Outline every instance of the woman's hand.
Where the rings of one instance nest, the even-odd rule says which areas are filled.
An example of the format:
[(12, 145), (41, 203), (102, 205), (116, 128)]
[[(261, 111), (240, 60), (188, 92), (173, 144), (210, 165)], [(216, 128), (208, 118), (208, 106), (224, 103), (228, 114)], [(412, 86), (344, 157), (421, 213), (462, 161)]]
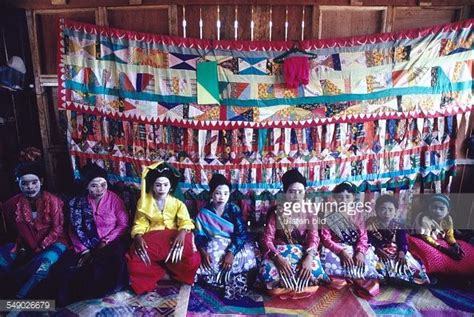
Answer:
[(400, 265), (405, 266), (407, 265), (406, 255), (404, 251), (399, 251), (397, 254), (397, 261)]
[(233, 267), (232, 266), (234, 259), (234, 255), (230, 252), (228, 251), (225, 256), (222, 262), (222, 268), (225, 270), (229, 270)]
[(212, 262), (210, 255), (203, 249), (200, 249), (201, 259), (201, 266), (206, 270), (212, 270), (211, 264)]
[(347, 269), (351, 268), (354, 264), (353, 260), (349, 254), (344, 250), (343, 250), (338, 254), (337, 254), (340, 259), (342, 266)]
[(361, 252), (356, 252), (355, 256), (354, 257), (354, 265), (359, 268), (363, 270), (365, 266), (365, 255)]
[[(300, 281), (308, 281), (311, 279), (312, 275), (312, 265), (313, 255), (309, 254), (304, 258), (300, 266), (299, 276), (298, 276)], [(309, 283), (304, 283), (307, 284)]]
[(377, 256), (378, 256), (382, 263), (385, 263), (390, 261), (391, 259), (390, 255), (385, 251), (381, 248), (376, 248), (375, 252)]
[(146, 265), (151, 265), (151, 261), (147, 252), (148, 246), (140, 233), (134, 236), (134, 244), (135, 252)]
[(280, 273), (281, 274), (282, 274), (286, 277), (291, 278), (293, 275), (290, 263), (283, 257), (280, 255), (276, 255), (273, 260)]
[(465, 253), (464, 252), (458, 243), (456, 243), (452, 245), (451, 248), (453, 248), (456, 253), (460, 255), (461, 259), (465, 256)]
[(184, 244), (187, 231), (183, 229), (184, 230), (180, 230), (174, 240), (170, 249), (170, 251), (165, 261), (166, 262), (170, 259), (172, 263), (176, 263), (180, 261), (181, 261), (182, 256), (184, 248)]

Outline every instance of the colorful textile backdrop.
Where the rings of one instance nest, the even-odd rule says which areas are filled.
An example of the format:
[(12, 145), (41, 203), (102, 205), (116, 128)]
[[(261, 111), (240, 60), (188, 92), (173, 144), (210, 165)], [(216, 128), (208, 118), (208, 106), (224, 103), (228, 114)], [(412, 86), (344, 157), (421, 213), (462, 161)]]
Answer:
[[(455, 138), (462, 120), (468, 120), (473, 103), (474, 50), (473, 20), (425, 29), (352, 38), (302, 41), (297, 46), (319, 56), (310, 61), (310, 80), (308, 85), (289, 90), (285, 86), (281, 65), (272, 60), (296, 44), (292, 42), (213, 41), (145, 34), (61, 20), (59, 34), (59, 107), (67, 122), (69, 148), (75, 173), (88, 160), (92, 159), (108, 169), (113, 180), (138, 186), (142, 166), (158, 160), (166, 160), (180, 168), (184, 176), (182, 187), (188, 200), (196, 200), (201, 204), (207, 197), (208, 182), (213, 172), (220, 172), (230, 178), (235, 190), (232, 198), (240, 200), (245, 212), (251, 212), (258, 221), (282, 186), (280, 177), (289, 167), (297, 167), (308, 179), (311, 190), (329, 190), (342, 181), (351, 181), (364, 190), (400, 188), (409, 189), (418, 181), (438, 181), (450, 176), (455, 168)], [(197, 64), (204, 61), (217, 62), (218, 98), (213, 87), (206, 87), (206, 80), (212, 85), (212, 76), (202, 76), (197, 84)], [(208, 95), (200, 100), (220, 100), (220, 104), (198, 104), (197, 85), (207, 88)]]

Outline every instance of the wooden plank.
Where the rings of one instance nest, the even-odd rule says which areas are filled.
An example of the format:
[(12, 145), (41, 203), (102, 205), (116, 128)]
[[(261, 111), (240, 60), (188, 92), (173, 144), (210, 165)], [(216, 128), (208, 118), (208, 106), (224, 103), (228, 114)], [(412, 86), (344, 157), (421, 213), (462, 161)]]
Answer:
[(312, 32), (311, 34), (313, 39), (319, 39), (320, 37), (320, 13), (319, 6), (314, 5), (313, 7), (312, 14)]
[(384, 21), (386, 13), (386, 7), (370, 7), (370, 9), (365, 7), (348, 7), (344, 8), (340, 7), (334, 8), (324, 6), (320, 6), (320, 38), (322, 39), (373, 34), (382, 32), (384, 28)]
[(177, 5), (170, 5), (168, 8), (168, 15), (169, 23), (168, 27), (169, 31), (169, 34), (173, 36), (178, 36), (178, 24), (177, 9)]
[(397, 31), (431, 26), (454, 22), (458, 20), (462, 7), (434, 7), (424, 8), (402, 7), (395, 7), (394, 22), (392, 31)]
[(36, 101), (38, 109), (38, 116), (40, 128), (41, 141), (43, 150), (43, 158), (45, 166), (46, 178), (45, 180), (47, 185), (52, 189), (49, 190), (54, 190), (54, 181), (52, 175), (53, 170), (50, 158), (47, 152), (50, 146), (49, 131), (49, 125), (47, 113), (47, 105), (44, 101), (43, 94), (44, 91), (40, 84), (40, 78), (41, 66), (39, 49), (37, 44), (38, 40), (36, 31), (35, 18), (34, 13), (30, 11), (26, 11), (26, 16), (30, 46), (32, 54), (32, 62), (35, 85)]
[(58, 85), (58, 79), (57, 75), (40, 75), (39, 82), (40, 86), (43, 87), (57, 87)]
[(66, 0), (51, 0), (51, 4), (54, 5), (67, 5), (68, 1)]
[(127, 7), (129, 8), (119, 7), (107, 8), (108, 26), (132, 31), (153, 33), (156, 34), (169, 35), (169, 24), (168, 20), (169, 16), (168, 11), (168, 6), (141, 6), (139, 7)]
[(203, 38), (205, 39), (209, 39), (216, 40), (217, 38), (217, 6), (203, 6), (202, 11), (202, 19), (204, 23), (203, 32)]
[[(199, 5), (219, 5), (224, 6), (247, 5), (252, 5), (256, 6), (263, 5), (319, 5), (346, 6), (351, 5), (351, 0), (323, 0), (316, 1), (312, 0), (299, 0), (289, 1), (291, 0), (280, 1), (276, 4), (274, 0), (181, 0), (178, 5)], [(65, 8), (94, 8), (102, 6), (130, 6), (130, 0), (69, 0), (67, 5), (61, 5)], [(52, 9), (60, 7), (60, 6), (51, 4), (51, 0), (4, 0), (5, 4), (9, 7), (16, 8), (20, 8), (32, 10), (43, 9)], [(405, 6), (418, 6), (418, 0), (352, 0), (353, 1), (362, 1), (364, 6), (377, 6), (382, 5)], [(433, 6), (468, 5), (472, 5), (472, 0), (431, 0)], [(178, 2), (171, 0), (142, 0), (143, 5), (176, 5)]]
[(254, 40), (258, 41), (259, 40), (269, 40), (269, 32), (270, 10), (270, 6), (255, 6), (254, 9), (253, 19), (255, 24), (254, 31)]
[(468, 5), (472, 5), (473, 3), (473, 1), (465, 0), (433, 0), (431, 1), (433, 6), (449, 6)]
[(471, 7), (469, 6), (463, 6), (460, 11), (458, 20), (470, 19)]
[(140, 5), (142, 4), (142, 0), (129, 0), (129, 4), (132, 5)]
[[(143, 5), (155, 5), (159, 4), (166, 5), (176, 5), (176, 4), (189, 6), (191, 5), (195, 6), (218, 5), (226, 6), (245, 5), (249, 6), (268, 5), (274, 5), (276, 4), (274, 0), (182, 0), (178, 2), (174, 0), (142, 0)], [(103, 6), (105, 7), (118, 6), (130, 6), (130, 0), (68, 0), (67, 8), (91, 8)], [(28, 9), (51, 9), (59, 7), (51, 4), (51, 0), (4, 0), (9, 7)], [(313, 5), (317, 4), (322, 5), (350, 5), (350, 0), (292, 0), (287, 0), (276, 3), (279, 5)], [(396, 3), (402, 1), (407, 1), (408, 0), (392, 0)], [(377, 1), (375, 0), (363, 0), (365, 6), (367, 1)], [(465, 0), (465, 4), (469, 4), (469, 0)], [(407, 3), (402, 2), (401, 6)], [(416, 4), (416, 0), (413, 0)]]
[(273, 15), (272, 20), (273, 20), (272, 35), (272, 40), (285, 40), (285, 24), (286, 10), (286, 6), (279, 5), (277, 6), (273, 6), (272, 15)]
[(289, 23), (288, 32), (288, 40), (298, 41), (302, 40), (301, 39), (302, 26), (301, 28), (303, 17), (303, 6), (299, 5), (290, 5), (292, 6), (288, 6), (288, 19)]
[(392, 6), (388, 6), (387, 9), (386, 14), (385, 27), (384, 32), (392, 32), (393, 28), (394, 18), (394, 12), (395, 14), (394, 7)]
[(108, 22), (107, 8), (103, 7), (99, 7), (96, 13), (96, 24), (103, 26), (107, 26), (109, 25)]
[(424, 7), (432, 6), (432, 1), (430, 0), (418, 0), (418, 5)]
[(251, 38), (251, 34), (250, 29), (252, 18), (252, 13), (251, 6), (248, 5), (244, 6), (238, 6), (238, 21), (239, 25), (238, 34), (238, 39), (241, 40), (250, 40)]
[(305, 6), (305, 23), (304, 38), (305, 40), (309, 39), (313, 39), (313, 35), (312, 37), (313, 31), (313, 10), (314, 6)]
[[(228, 5), (226, 6), (221, 6), (220, 8), (221, 30), (221, 39), (224, 40), (234, 40), (235, 36), (234, 30), (235, 10), (235, 6)], [(239, 27), (241, 27), (240, 24)]]
[(40, 54), (41, 74), (55, 74), (57, 70), (56, 68), (57, 60), (57, 22), (59, 17), (63, 17), (68, 19), (95, 24), (96, 22), (96, 9), (74, 9), (70, 10), (48, 10), (34, 11), (35, 23), (36, 45), (38, 46)]

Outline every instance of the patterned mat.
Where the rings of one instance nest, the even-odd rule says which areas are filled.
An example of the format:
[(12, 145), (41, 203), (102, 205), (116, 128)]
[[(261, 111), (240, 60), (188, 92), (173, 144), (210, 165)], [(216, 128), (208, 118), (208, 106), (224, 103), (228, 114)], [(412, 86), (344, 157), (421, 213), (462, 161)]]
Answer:
[(186, 313), (187, 303), (189, 296), (190, 286), (181, 286), (174, 284), (163, 284), (158, 286), (155, 291), (139, 296), (134, 295), (131, 291), (123, 291), (101, 299), (87, 300), (72, 304), (59, 312), (60, 316), (160, 316), (184, 316)]
[(474, 291), (462, 291), (450, 288), (420, 287), (414, 288), (389, 286), (391, 287), (383, 287), (383, 291), (380, 295), (369, 301), (371, 307), (377, 315), (384, 316), (472, 316), (474, 301)]
[[(160, 284), (155, 291), (138, 297), (129, 291), (117, 293), (111, 296), (100, 299), (83, 301), (69, 306), (59, 312), (59, 316), (173, 316), (181, 317), (222, 316), (240, 316), (244, 315), (281, 317), (298, 316), (426, 316), (458, 317), (472, 316), (474, 312), (474, 290), (468, 289), (456, 289), (444, 286), (428, 287), (382, 286), (382, 291), (379, 295), (368, 302), (355, 296), (350, 289), (335, 291), (322, 287), (312, 296), (304, 299), (294, 300), (282, 300), (253, 292), (241, 300), (227, 300), (215, 291), (196, 285), (192, 287), (173, 284)], [(9, 314), (9, 316), (22, 316), (17, 314)]]
[(197, 285), (192, 287), (189, 303), (188, 312), (187, 317), (206, 316), (235, 316), (239, 315), (282, 316), (332, 316), (337, 315), (341, 316), (350, 315), (364, 316), (372, 314), (369, 306), (358, 300), (350, 290), (339, 291), (335, 291), (324, 288), (320, 288), (315, 294), (308, 298), (295, 300), (284, 300), (277, 298), (272, 298), (254, 293), (238, 301), (230, 301), (224, 299), (214, 291)]

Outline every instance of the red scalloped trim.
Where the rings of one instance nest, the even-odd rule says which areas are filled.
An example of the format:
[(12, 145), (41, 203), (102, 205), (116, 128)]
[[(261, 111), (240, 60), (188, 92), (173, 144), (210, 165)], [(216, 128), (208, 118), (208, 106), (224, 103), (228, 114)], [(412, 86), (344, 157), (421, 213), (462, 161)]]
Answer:
[(308, 128), (322, 125), (338, 123), (366, 122), (377, 120), (429, 118), (437, 118), (441, 116), (449, 116), (467, 112), (473, 110), (474, 105), (460, 107), (454, 110), (452, 109), (434, 112), (417, 112), (413, 111), (407, 112), (397, 112), (366, 115), (351, 115), (334, 118), (324, 118), (299, 121), (282, 121), (260, 122), (230, 121), (198, 121), (190, 119), (174, 119), (166, 118), (162, 119), (158, 118), (154, 119), (141, 117), (136, 115), (128, 115), (121, 113), (109, 113), (96, 109), (90, 107), (67, 102), (71, 104), (65, 107), (66, 110), (77, 111), (84, 113), (107, 117), (117, 120), (124, 120), (148, 124), (156, 124), (171, 125), (176, 127), (206, 130), (233, 129), (238, 128)]
[(474, 19), (470, 19), (449, 24), (435, 26), (428, 28), (422, 28), (391, 33), (383, 33), (371, 35), (319, 40), (291, 41), (242, 41), (220, 40), (204, 40), (193, 38), (185, 38), (173, 36), (158, 35), (146, 33), (130, 31), (91, 24), (62, 19), (62, 22), (65, 27), (69, 27), (87, 32), (120, 38), (126, 36), (135, 40), (141, 40), (147, 42), (158, 42), (164, 45), (168, 45), (188, 48), (203, 49), (218, 49), (244, 51), (284, 51), (296, 45), (304, 49), (316, 49), (342, 47), (367, 44), (367, 42), (374, 44), (380, 42), (394, 41), (400, 39), (411, 39), (419, 37), (425, 37), (429, 35), (443, 32), (456, 31), (462, 28), (471, 28), (474, 23)]
[[(227, 171), (235, 169), (255, 169), (282, 168), (313, 167), (321, 165), (326, 165), (330, 162), (333, 162), (336, 166), (347, 162), (360, 161), (362, 156), (365, 160), (375, 160), (383, 158), (387, 156), (386, 152), (375, 154), (369, 154), (346, 158), (342, 158), (331, 160), (323, 160), (315, 162), (293, 162), (283, 163), (279, 162), (269, 163), (234, 163), (219, 165), (210, 164), (208, 165), (203, 165), (196, 163), (190, 163), (174, 162), (173, 165), (178, 168), (182, 169), (187, 168), (209, 170), (223, 170)], [(80, 158), (93, 159), (105, 159), (118, 162), (137, 163), (143, 165), (148, 165), (153, 162), (152, 160), (132, 158), (134, 157), (114, 156), (105, 154), (87, 153), (70, 149), (70, 154)], [(447, 142), (442, 144), (432, 145), (425, 145), (410, 149), (391, 152), (388, 154), (391, 156), (401, 156), (424, 152), (439, 151), (445, 150), (454, 145), (455, 145), (456, 139), (451, 139)]]

